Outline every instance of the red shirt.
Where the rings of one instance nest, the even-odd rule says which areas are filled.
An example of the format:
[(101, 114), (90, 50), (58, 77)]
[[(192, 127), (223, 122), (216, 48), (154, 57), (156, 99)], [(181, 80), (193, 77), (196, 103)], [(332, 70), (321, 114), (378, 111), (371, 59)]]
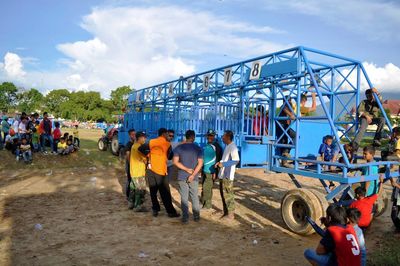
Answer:
[(356, 233), (354, 229), (350, 224), (345, 227), (341, 226), (329, 226), (327, 229), (331, 236), (334, 241), (335, 245), (334, 254), (335, 252), (337, 262), (339, 266), (354, 265), (361, 265), (361, 251), (359, 246), (358, 239)]
[(253, 119), (253, 131), (254, 135), (259, 136), (266, 135), (266, 129), (268, 129), (268, 117), (261, 117), (255, 116)]
[(356, 208), (361, 212), (361, 216), (358, 225), (361, 227), (367, 227), (370, 225), (372, 218), (372, 214), (373, 206), (378, 197), (378, 193), (373, 195), (359, 200), (354, 201), (350, 206), (350, 208)]
[(57, 129), (54, 129), (53, 134), (53, 139), (55, 140), (59, 140), (61, 136), (61, 130), (59, 128), (55, 128)]

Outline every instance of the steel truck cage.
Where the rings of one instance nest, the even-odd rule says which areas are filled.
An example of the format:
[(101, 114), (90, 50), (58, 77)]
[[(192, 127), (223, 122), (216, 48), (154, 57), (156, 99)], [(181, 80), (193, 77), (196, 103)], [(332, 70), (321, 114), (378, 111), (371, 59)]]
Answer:
[[(366, 164), (350, 164), (342, 145), (338, 145), (344, 163), (333, 163), (316, 160), (316, 153), (324, 135), (332, 135), (339, 144), (351, 140), (359, 125), (358, 115), (351, 115), (351, 111), (360, 104), (360, 87), (373, 87), (361, 62), (356, 60), (306, 47), (299, 46), (185, 77), (132, 92), (128, 99), (128, 110), (125, 116), (124, 127), (146, 130), (150, 137), (155, 137), (159, 127), (174, 129), (181, 138), (187, 129), (195, 129), (197, 136), (196, 141), (201, 145), (205, 143), (205, 134), (208, 128), (214, 129), (220, 136), (225, 130), (232, 130), (241, 155), (240, 167), (263, 167), (268, 171), (283, 173), (288, 173), (296, 186), (301, 190), (302, 186), (294, 175), (299, 175), (319, 179), (327, 194), (323, 200), (317, 192), (313, 192), (322, 200), (341, 202), (347, 197), (352, 197), (351, 184), (379, 179), (378, 175), (362, 175), (358, 172), (352, 173), (361, 167), (371, 168), (377, 166), (385, 170), (386, 178), (398, 176), (398, 172), (389, 170), (398, 162), (388, 162), (378, 161)], [(309, 233), (310, 227), (305, 228), (307, 224), (305, 216), (317, 218), (311, 207), (298, 205), (295, 200), (290, 204), (297, 229), (284, 219), (289, 228), (299, 233)], [(310, 92), (315, 92), (319, 106), (315, 114), (308, 116), (300, 116), (301, 95), (306, 94), (310, 99)], [(282, 112), (283, 103), (289, 107), (296, 116), (290, 120), (290, 127), (284, 129), (280, 122), (291, 119)], [(291, 148), (291, 167), (284, 167), (283, 162), (288, 159), (278, 152), (282, 148)], [(392, 127), (377, 96), (374, 95), (391, 132)], [(339, 183), (332, 191), (325, 181), (333, 181)], [(326, 171), (329, 166), (335, 167), (337, 171)], [(296, 132), (295, 136), (289, 134), (290, 129)], [(294, 210), (296, 205), (298, 210), (296, 215)]]

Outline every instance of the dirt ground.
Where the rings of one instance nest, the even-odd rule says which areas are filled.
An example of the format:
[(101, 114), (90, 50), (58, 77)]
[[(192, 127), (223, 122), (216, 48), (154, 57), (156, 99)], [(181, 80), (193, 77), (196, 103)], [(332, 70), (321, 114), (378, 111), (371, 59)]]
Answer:
[[(240, 169), (236, 177), (235, 190), (237, 206), (236, 221), (228, 225), (220, 220), (221, 202), (217, 186), (214, 187), (214, 205), (215, 213), (201, 213), (202, 219), (199, 224), (192, 221), (187, 225), (181, 225), (180, 220), (168, 218), (163, 211), (158, 218), (153, 218), (150, 213), (135, 213), (127, 209), (126, 201), (122, 193), (122, 188), (125, 180), (123, 166), (108, 152), (101, 152), (96, 149), (96, 138), (101, 135), (101, 131), (83, 131), (82, 136), (82, 150), (70, 156), (34, 155), (34, 165), (25, 165), (21, 162), (17, 163), (8, 152), (0, 150), (0, 265), (261, 265), (306, 265), (303, 255), (304, 248), (315, 247), (320, 237), (316, 236), (303, 237), (292, 233), (287, 230), (280, 216), (280, 202), (286, 191), (294, 186), (286, 174), (265, 174), (261, 169)], [(384, 215), (376, 219), (366, 236), (368, 252), (375, 248), (384, 233), (393, 231), (388, 210)], [(179, 209), (179, 197), (175, 183), (170, 183), (175, 206)], [(299, 178), (302, 183), (311, 187), (318, 182), (309, 179)], [(147, 196), (147, 204), (150, 210), (150, 203)]]

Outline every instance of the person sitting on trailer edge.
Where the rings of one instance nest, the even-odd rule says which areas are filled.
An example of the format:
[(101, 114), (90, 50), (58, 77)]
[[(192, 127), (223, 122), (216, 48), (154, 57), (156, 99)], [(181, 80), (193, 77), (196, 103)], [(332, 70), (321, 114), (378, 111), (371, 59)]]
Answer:
[(305, 250), (304, 255), (311, 265), (337, 265), (341, 266), (350, 265), (361, 265), (361, 253), (356, 233), (352, 225), (348, 225), (347, 222), (346, 210), (342, 207), (335, 205), (330, 205), (326, 211), (326, 218), (322, 216), (321, 220), (327, 228), (325, 234), (320, 241), (319, 244), (315, 250), (309, 249)]
[(374, 93), (377, 94), (379, 100), (382, 102), (382, 98), (376, 88), (368, 89), (365, 92), (366, 99), (361, 102), (357, 109), (357, 114), (359, 117), (359, 124), (360, 122), (359, 130), (352, 142), (353, 150), (357, 151), (360, 145), (362, 139), (369, 124), (373, 124), (377, 125), (377, 129), (374, 138), (373, 145), (378, 147), (381, 146), (382, 131), (385, 124), (385, 118), (381, 116), (381, 111), (377, 102), (374, 96)]
[(373, 206), (376, 201), (380, 195), (382, 191), (383, 182), (384, 180), (382, 176), (380, 176), (379, 179), (381, 185), (379, 187), (378, 193), (368, 197), (366, 197), (366, 191), (364, 187), (360, 186), (355, 189), (355, 192), (356, 200), (354, 201), (350, 204), (350, 208), (356, 208), (361, 212), (361, 216), (358, 224), (360, 228), (364, 230), (370, 225), (373, 215), (372, 210), (373, 212)]

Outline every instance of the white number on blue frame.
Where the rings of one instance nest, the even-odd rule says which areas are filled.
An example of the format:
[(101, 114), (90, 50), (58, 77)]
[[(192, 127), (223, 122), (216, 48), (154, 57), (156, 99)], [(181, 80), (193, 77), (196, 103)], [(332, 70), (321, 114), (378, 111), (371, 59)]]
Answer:
[(192, 86), (193, 80), (191, 79), (187, 79), (187, 92), (191, 92), (192, 88)]
[(259, 61), (255, 61), (252, 63), (252, 67), (250, 73), (250, 80), (255, 80), (259, 79), (261, 72), (261, 62)]
[(232, 83), (232, 68), (227, 68), (225, 69), (224, 70), (224, 85), (226, 86), (230, 86)]
[(210, 74), (207, 74), (203, 76), (203, 89), (204, 91), (208, 91), (210, 84)]

